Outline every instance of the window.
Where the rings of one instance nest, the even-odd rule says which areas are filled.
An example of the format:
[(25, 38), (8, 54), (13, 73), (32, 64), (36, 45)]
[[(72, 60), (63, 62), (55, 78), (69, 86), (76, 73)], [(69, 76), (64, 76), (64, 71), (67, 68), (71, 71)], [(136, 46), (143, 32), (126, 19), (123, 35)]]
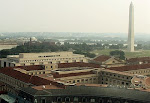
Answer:
[(44, 98), (42, 98), (41, 101), (41, 103), (46, 103), (46, 99)]
[(73, 99), (74, 102), (78, 102), (78, 97), (74, 97), (74, 101)]
[(115, 63), (115, 61), (112, 62)]
[(104, 100), (100, 98), (99, 101), (99, 103), (104, 103)]
[(65, 63), (68, 63), (68, 61), (65, 61)]
[(57, 61), (57, 63), (60, 63), (60, 61)]
[(91, 99), (90, 102), (95, 102), (95, 99)]
[(11, 66), (10, 62), (9, 64), (9, 68)]
[(73, 83), (75, 83), (75, 80), (73, 80)]
[(84, 96), (82, 99), (82, 102), (87, 102), (87, 100)]
[(35, 98), (34, 103), (37, 103), (37, 99), (36, 100)]
[(62, 98), (60, 97), (58, 97), (57, 100), (57, 102), (62, 102)]
[(76, 60), (73, 60), (73, 62), (76, 62)]
[(41, 65), (45, 63), (41, 62), (39, 64)]
[[(112, 100), (107, 100), (107, 103), (113, 103)], [(115, 101), (115, 103), (116, 103), (116, 102)]]
[(83, 62), (83, 60), (80, 60), (80, 62)]
[(21, 64), (21, 66), (25, 66), (25, 64)]
[(129, 85), (129, 83), (126, 83), (126, 85)]
[(70, 98), (68, 97), (66, 97), (65, 100), (65, 102), (70, 102)]
[(34, 65), (34, 63), (30, 63), (30, 65)]

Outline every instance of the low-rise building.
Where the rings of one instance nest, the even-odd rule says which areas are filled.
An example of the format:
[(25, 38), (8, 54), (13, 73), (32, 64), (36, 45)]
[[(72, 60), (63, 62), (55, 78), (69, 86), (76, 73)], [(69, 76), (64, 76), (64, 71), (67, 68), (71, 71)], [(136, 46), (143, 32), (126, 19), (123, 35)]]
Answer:
[(42, 65), (56, 63), (64, 63), (79, 62), (87, 62), (87, 60), (85, 56), (84, 55), (74, 54), (71, 52), (50, 52), (48, 53), (19, 53), (19, 55), (8, 55), (7, 58), (5, 58), (1, 59), (1, 67), (9, 67), (20, 66), (35, 65)]
[[(52, 72), (49, 73), (32, 75), (22, 71), (23, 70), (37, 71), (41, 71), (41, 67), (45, 69), (41, 66), (42, 67), (37, 66), (33, 65), (31, 66), (13, 67), (8, 67), (0, 69), (0, 80), (1, 86), (0, 91), (7, 92), (11, 93), (13, 96), (16, 102), (23, 103), (23, 102), (34, 103), (64, 103), (69, 102), (92, 103), (113, 103), (111, 102), (120, 103), (134, 103), (132, 102), (141, 103), (149, 103), (150, 100), (145, 98), (149, 95), (150, 81), (146, 76), (142, 83), (145, 83), (147, 88), (137, 88), (136, 90), (135, 81), (137, 84), (137, 80), (136, 78), (138, 75), (131, 74), (118, 71), (111, 70), (103, 68), (88, 67), (79, 67), (60, 68), (54, 69), (50, 68), (48, 69)], [(60, 65), (64, 67), (63, 64)], [(79, 62), (80, 66), (82, 65)], [(140, 79), (138, 82), (140, 83)], [(0, 98), (2, 97), (4, 96), (0, 96)], [(46, 67), (45, 70), (47, 69)], [(136, 97), (141, 97), (139, 98)]]
[(127, 60), (127, 64), (130, 65), (144, 64), (146, 64), (150, 63), (150, 57), (139, 57), (137, 58), (130, 58)]
[(92, 60), (89, 61), (92, 63), (94, 63), (102, 65), (104, 67), (115, 67), (124, 66), (125, 64), (125, 62), (124, 61), (119, 59), (120, 58), (116, 58), (111, 56), (103, 55), (99, 55), (101, 56), (98, 56)]
[(99, 74), (99, 84), (105, 84), (115, 86), (119, 86), (130, 87), (131, 85), (131, 81), (132, 79), (135, 75), (127, 73), (115, 71), (113, 70), (104, 69), (100, 71)]
[(129, 65), (120, 67), (116, 67), (106, 68), (108, 69), (117, 71), (124, 72), (132, 74), (146, 75), (150, 75), (150, 64), (140, 64), (136, 65)]

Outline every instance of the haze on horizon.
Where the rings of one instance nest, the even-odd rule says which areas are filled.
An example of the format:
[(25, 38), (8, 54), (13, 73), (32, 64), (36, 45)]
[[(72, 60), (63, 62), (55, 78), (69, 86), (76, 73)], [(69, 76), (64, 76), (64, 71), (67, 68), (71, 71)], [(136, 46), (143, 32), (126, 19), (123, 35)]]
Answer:
[[(0, 32), (85, 32), (114, 33), (128, 33), (129, 7), (131, 0), (0, 0)], [(135, 32), (138, 33), (150, 33), (150, 15), (149, 11), (150, 9), (150, 0), (132, 0), (134, 5), (135, 15)]]

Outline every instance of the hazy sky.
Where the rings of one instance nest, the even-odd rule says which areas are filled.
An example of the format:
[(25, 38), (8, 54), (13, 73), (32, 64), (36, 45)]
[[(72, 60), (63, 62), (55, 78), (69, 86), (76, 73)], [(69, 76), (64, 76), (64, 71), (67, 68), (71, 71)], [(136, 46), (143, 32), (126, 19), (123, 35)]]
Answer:
[[(131, 0), (4, 0), (0, 0), (0, 32), (97, 32), (101, 33), (104, 32), (121, 33), (119, 32), (127, 33), (128, 29), (128, 17), (129, 5), (131, 1)], [(150, 0), (132, 0), (133, 2), (135, 11), (135, 32), (146, 33), (150, 33)]]

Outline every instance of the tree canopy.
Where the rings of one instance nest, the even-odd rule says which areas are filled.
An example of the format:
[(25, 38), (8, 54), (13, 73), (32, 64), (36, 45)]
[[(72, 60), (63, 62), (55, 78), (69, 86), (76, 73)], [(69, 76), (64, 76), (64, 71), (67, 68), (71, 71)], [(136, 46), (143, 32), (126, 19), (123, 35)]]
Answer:
[(116, 51), (112, 51), (111, 50), (110, 55), (113, 56), (120, 58), (120, 59), (125, 60), (125, 53), (123, 51), (119, 50), (114, 50)]

